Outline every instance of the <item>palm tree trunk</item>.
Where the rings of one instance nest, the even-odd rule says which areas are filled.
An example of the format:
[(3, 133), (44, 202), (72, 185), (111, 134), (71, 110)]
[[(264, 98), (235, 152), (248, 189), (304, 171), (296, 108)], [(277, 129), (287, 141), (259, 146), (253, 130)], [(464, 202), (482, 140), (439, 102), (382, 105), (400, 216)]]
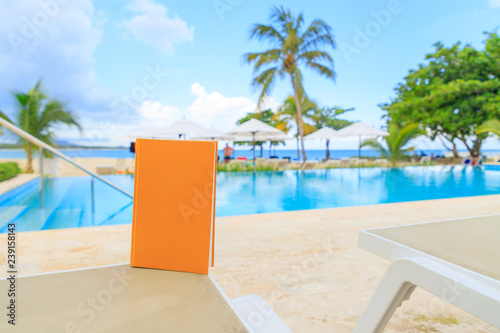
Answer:
[(330, 159), (330, 155), (329, 146), (330, 141), (328, 138), (326, 141), (326, 160)]
[(299, 144), (299, 138), (298, 135), (296, 140), (297, 142), (297, 160), (300, 160)]
[(297, 113), (297, 122), (298, 132), (301, 144), (303, 160), (303, 163), (305, 163), (307, 159), (306, 153), (305, 150), (303, 136), (304, 138), (304, 132), (302, 114), (302, 107), (301, 103), (298, 89), (295, 81), (292, 74), (290, 72), (293, 87), (296, 105)]
[(26, 174), (27, 173), (29, 173), (33, 172), (33, 164), (32, 166), (33, 158), (32, 143), (30, 142), (28, 142), (25, 148), (25, 151), (27, 158), (25, 169)]

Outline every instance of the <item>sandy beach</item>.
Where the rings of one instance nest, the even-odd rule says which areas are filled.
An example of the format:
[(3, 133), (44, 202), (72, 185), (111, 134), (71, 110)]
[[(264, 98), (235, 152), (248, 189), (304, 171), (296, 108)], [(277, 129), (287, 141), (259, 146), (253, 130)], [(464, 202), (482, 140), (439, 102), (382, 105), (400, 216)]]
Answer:
[[(500, 195), (399, 203), (368, 206), (288, 212), (218, 218), (216, 226), (216, 263), (211, 272), (231, 299), (251, 294), (260, 294), (294, 332), (351, 332), (387, 267), (388, 262), (357, 247), (357, 237), (360, 229), (500, 213), (499, 205)], [(21, 275), (129, 262), (131, 225), (112, 226), (51, 230), (22, 233), (18, 234), (20, 271)], [(418, 288), (413, 296), (398, 309), (389, 324), (385, 332), (499, 332), (499, 330), (434, 296)], [(6, 270), (5, 251), (0, 252), (0, 268), (3, 275)], [(0, 249), (6, 249), (6, 237), (1, 237)]]

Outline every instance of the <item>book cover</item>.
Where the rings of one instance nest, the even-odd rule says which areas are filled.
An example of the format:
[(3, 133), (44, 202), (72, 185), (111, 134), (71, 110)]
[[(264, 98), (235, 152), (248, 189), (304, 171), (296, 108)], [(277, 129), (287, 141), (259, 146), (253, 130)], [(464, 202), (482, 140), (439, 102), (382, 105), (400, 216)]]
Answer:
[(217, 142), (209, 141), (193, 141), (137, 139), (136, 146), (135, 179), (133, 211), (131, 258), (131, 266), (207, 274), (209, 267), (214, 265), (215, 199), (217, 156)]

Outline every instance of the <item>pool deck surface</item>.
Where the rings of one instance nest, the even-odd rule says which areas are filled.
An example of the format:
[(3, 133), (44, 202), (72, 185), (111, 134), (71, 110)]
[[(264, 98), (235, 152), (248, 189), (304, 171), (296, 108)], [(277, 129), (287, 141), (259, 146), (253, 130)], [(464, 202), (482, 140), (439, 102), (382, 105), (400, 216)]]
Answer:
[[(294, 332), (351, 332), (390, 262), (357, 248), (358, 232), (362, 229), (485, 215), (500, 213), (500, 195), (484, 196), (353, 207), (226, 217), (217, 219), (215, 265), (211, 272), (231, 299), (250, 294), (260, 294), (274, 310)], [(19, 271), (21, 275), (129, 262), (131, 225), (113, 226), (53, 230), (21, 233), (17, 235)], [(385, 332), (500, 332), (499, 330), (432, 295), (418, 288), (413, 296), (396, 311)], [(4, 277), (6, 273), (6, 234), (0, 237), (0, 276)]]

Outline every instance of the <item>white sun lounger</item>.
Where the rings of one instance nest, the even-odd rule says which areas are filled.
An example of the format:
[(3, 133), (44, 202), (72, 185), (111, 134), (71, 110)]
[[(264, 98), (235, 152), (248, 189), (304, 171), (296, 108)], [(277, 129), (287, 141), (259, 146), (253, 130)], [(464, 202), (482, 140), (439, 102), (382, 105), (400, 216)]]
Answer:
[(392, 262), (360, 319), (354, 331), (358, 333), (373, 332), (382, 332), (395, 310), (403, 301), (408, 300), (416, 287), (420, 287), (499, 328), (500, 326), (500, 214), (481, 217), (366, 230), (361, 231), (359, 237), (359, 246)]
[[(0, 321), (0, 332), (91, 332), (95, 333), (108, 332), (132, 333), (141, 332), (277, 332), (290, 333), (289, 329), (265, 302), (261, 297), (254, 295), (231, 301), (210, 274), (206, 275), (150, 269), (134, 268), (127, 265), (115, 265), (86, 269), (82, 269), (20, 277), (16, 281), (16, 326), (9, 325), (6, 318)], [(9, 279), (0, 279), (0, 292), (5, 298), (10, 287)]]
[(302, 169), (304, 170), (315, 169), (317, 167), (318, 163), (318, 161), (312, 160), (311, 161), (307, 161), (302, 165)]

